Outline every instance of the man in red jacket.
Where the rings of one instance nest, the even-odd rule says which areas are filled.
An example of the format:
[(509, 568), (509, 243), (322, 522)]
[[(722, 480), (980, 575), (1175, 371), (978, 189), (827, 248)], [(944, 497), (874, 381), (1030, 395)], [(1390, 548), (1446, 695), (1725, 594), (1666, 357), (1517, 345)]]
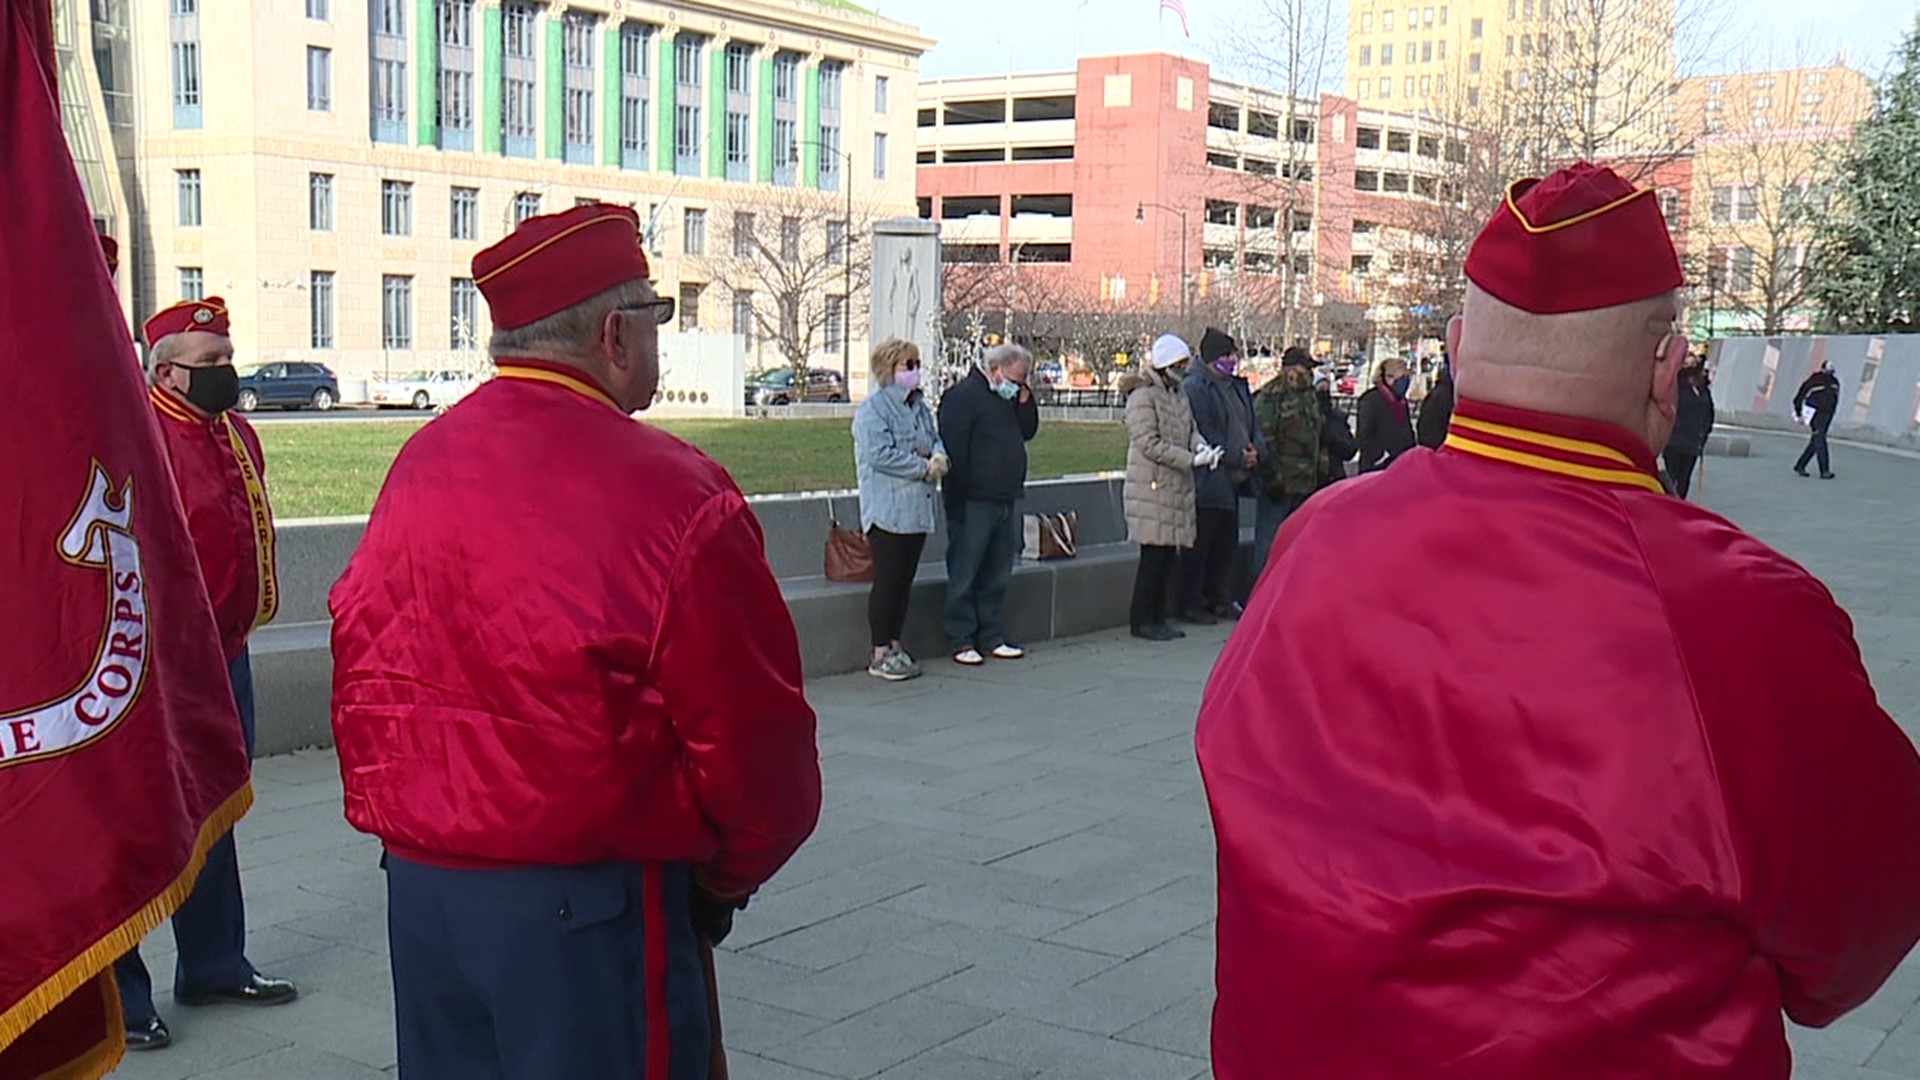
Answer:
[[(230, 411), (239, 397), (228, 311), (221, 297), (177, 303), (148, 318), (142, 332), (150, 347), (150, 395), (220, 636), (248, 754), (254, 749), (255, 713), (247, 640), (253, 629), (273, 618), (278, 604), (273, 521), (263, 482), (265, 464), (258, 437), (246, 420)], [(229, 833), (211, 849), (204, 870), (172, 921), (178, 948), (174, 1000), (183, 1005), (226, 1003), (268, 1006), (286, 1004), (298, 995), (292, 982), (260, 976), (245, 959), (245, 911), (234, 839)], [(171, 1034), (154, 1007), (150, 976), (136, 948), (114, 965), (131, 1049), (156, 1049), (170, 1044)]]
[[(1681, 271), (1655, 199), (1606, 170), (1582, 164), (1514, 187), (1469, 251), (1464, 315), (1449, 328), (1458, 399), (1445, 447), (1410, 451), (1394, 469), (1322, 492), (1284, 525), (1251, 608), (1213, 673), (1196, 738), (1218, 840), (1219, 904), (1214, 1069), (1221, 1080), (1279, 1077), (1601, 1080), (1620, 1077), (1783, 1079), (1791, 1065), (1782, 1016), (1821, 1026), (1868, 999), (1920, 935), (1920, 755), (1877, 704), (1845, 614), (1808, 572), (1712, 513), (1663, 493), (1654, 459), (1671, 431), (1686, 341), (1676, 328)], [(1414, 589), (1394, 570), (1411, 551), (1433, 554), (1444, 566)]]
[(711, 1035), (700, 952), (813, 830), (821, 800), (813, 715), (804, 698), (797, 640), (749, 505), (725, 471), (691, 447), (628, 416), (652, 403), (658, 381), (658, 326), (672, 318), (673, 300), (655, 297), (632, 209), (598, 204), (531, 219), (473, 259), (473, 277), (491, 307), (496, 377), (412, 438), (395, 461), (358, 550), (332, 593), (335, 726), (349, 822), (385, 842), (400, 1069), (411, 1080), (469, 1077), (686, 1080), (709, 1075)]

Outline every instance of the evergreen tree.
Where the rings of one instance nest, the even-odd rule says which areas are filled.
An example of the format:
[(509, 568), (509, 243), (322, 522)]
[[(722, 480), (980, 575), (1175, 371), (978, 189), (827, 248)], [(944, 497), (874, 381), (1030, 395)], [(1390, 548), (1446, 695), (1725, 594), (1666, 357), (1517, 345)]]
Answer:
[(1814, 294), (1824, 312), (1830, 329), (1853, 334), (1911, 329), (1920, 315), (1920, 19), (1916, 19), (1881, 86), (1871, 116), (1860, 125), (1839, 164), (1834, 201), (1821, 221), (1812, 264)]

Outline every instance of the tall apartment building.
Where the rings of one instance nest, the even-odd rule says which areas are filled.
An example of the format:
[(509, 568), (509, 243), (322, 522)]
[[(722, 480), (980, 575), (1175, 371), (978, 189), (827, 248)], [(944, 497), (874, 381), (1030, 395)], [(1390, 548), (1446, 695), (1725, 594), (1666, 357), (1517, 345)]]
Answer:
[(1695, 323), (1702, 333), (1799, 330), (1809, 328), (1813, 314), (1804, 274), (1815, 230), (1810, 212), (1825, 206), (1835, 155), (1873, 106), (1873, 85), (1865, 75), (1842, 64), (1828, 66), (1708, 76), (1683, 80), (1676, 98), (1683, 129), (1692, 135), (1692, 214), (1689, 243), (1695, 263)]
[(1441, 4), (1395, 0), (1350, 0), (1345, 70), (1348, 93), (1365, 106), (1418, 112), (1505, 133), (1510, 155), (1535, 166), (1556, 159), (1626, 155), (1667, 148), (1674, 140), (1670, 99), (1675, 71), (1674, 0), (1450, 0)]
[(1204, 62), (1156, 53), (1081, 59), (1073, 71), (931, 80), (920, 84), (917, 154), (920, 215), (940, 221), (952, 280), (971, 272), (988, 287), (962, 302), (996, 310), (1020, 303), (1155, 312), (1170, 319), (1185, 304), (1196, 317), (1222, 319), (1261, 339), (1296, 338), (1346, 345), (1373, 333), (1418, 333), (1413, 310), (1425, 307), (1413, 265), (1422, 255), (1421, 233), (1440, 207), (1461, 201), (1452, 176), (1472, 151), (1468, 134), (1434, 119), (1367, 108), (1343, 97), (1298, 98), (1214, 77)]
[[(932, 44), (915, 30), (840, 0), (727, 0), (723, 3), (616, 0), (88, 0), (60, 0), (77, 72), (89, 84), (68, 102), (95, 115), (68, 119), (70, 142), (111, 144), (109, 178), (87, 184), (99, 221), (122, 240), (126, 292), (137, 315), (180, 299), (219, 293), (235, 306), (235, 346), (242, 360), (321, 359), (351, 377), (479, 357), (491, 328), (468, 269), (471, 256), (528, 216), (596, 199), (633, 205), (642, 215), (659, 292), (681, 300), (680, 330), (733, 331), (751, 318), (713, 269), (730, 225), (802, 198), (837, 208), (850, 192), (866, 212), (905, 216), (914, 205), (909, 150), (919, 55)], [(820, 351), (839, 354), (831, 327)], [(843, 299), (837, 333), (849, 330)]]

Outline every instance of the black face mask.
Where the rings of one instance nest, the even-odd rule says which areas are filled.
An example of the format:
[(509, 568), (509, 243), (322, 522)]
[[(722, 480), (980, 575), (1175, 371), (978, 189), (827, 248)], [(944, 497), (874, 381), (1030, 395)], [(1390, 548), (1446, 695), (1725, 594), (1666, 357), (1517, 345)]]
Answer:
[(236, 370), (230, 365), (224, 365), (189, 368), (189, 383), (186, 395), (187, 400), (202, 411), (211, 414), (218, 414), (232, 408), (237, 403), (239, 394), (239, 378)]

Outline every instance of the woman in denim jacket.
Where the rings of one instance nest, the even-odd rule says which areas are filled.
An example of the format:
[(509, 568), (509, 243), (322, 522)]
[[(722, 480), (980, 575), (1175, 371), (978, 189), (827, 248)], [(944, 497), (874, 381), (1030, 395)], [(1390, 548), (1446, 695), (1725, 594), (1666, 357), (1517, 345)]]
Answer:
[(869, 362), (874, 388), (855, 412), (853, 432), (862, 522), (873, 554), (874, 578), (867, 608), (873, 649), (868, 673), (878, 678), (898, 682), (921, 674), (919, 667), (900, 645), (912, 586), (926, 539), (935, 526), (938, 482), (950, 464), (920, 387), (921, 359), (915, 344), (894, 337), (875, 346)]

